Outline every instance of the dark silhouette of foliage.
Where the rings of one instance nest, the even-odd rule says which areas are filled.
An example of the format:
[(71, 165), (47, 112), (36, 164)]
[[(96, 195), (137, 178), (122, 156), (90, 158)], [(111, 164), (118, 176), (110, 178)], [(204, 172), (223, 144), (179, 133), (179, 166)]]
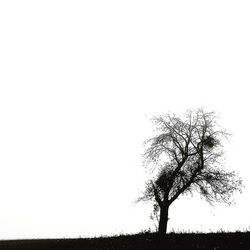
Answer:
[(158, 210), (160, 214), (158, 231), (160, 235), (166, 235), (169, 208), (172, 203), (179, 198), (180, 195), (197, 191), (211, 204), (214, 202), (223, 202), (230, 204), (232, 194), (236, 191), (241, 191), (242, 182), (235, 172), (230, 172), (223, 169), (223, 155), (222, 144), (223, 138), (228, 138), (229, 134), (216, 123), (218, 119), (214, 112), (205, 112), (201, 109), (194, 111), (188, 110), (183, 117), (169, 114), (154, 117), (153, 121), (158, 133), (156, 136), (150, 139), (145, 142), (146, 149), (144, 153), (145, 165), (151, 168), (152, 174), (157, 171), (157, 175), (148, 182), (144, 193), (139, 199), (144, 201), (151, 200), (154, 202), (154, 211)]

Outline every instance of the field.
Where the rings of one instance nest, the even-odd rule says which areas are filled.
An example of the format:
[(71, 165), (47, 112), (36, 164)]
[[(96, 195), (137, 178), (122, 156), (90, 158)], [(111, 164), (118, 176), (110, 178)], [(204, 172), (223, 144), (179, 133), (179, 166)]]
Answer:
[(164, 238), (160, 240), (157, 234), (151, 233), (145, 233), (134, 235), (124, 235), (111, 237), (91, 238), (65, 239), (51, 239), (17, 240), (5, 240), (0, 241), (0, 250), (51, 250), (89, 250), (106, 249), (115, 250), (122, 249), (124, 250), (129, 249), (134, 250), (138, 249), (147, 250), (161, 249), (172, 250), (193, 250), (197, 249), (210, 250), (250, 250), (250, 232), (237, 232), (235, 233), (210, 233), (206, 234), (200, 233), (180, 233), (182, 234), (170, 233)]

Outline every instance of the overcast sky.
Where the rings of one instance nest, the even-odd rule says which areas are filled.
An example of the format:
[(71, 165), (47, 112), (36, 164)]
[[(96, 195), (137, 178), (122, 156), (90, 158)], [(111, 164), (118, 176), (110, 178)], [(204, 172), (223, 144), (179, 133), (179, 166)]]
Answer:
[(1, 1), (0, 6), (0, 202), (0, 239), (93, 236), (132, 233), (155, 228), (149, 217), (151, 210), (150, 204), (133, 204), (143, 190), (146, 175), (142, 165), (143, 141), (152, 136), (153, 128), (149, 119), (151, 115), (169, 111), (181, 113), (187, 109), (203, 107), (207, 111), (215, 110), (221, 117), (220, 124), (234, 135), (226, 145), (226, 168), (238, 172), (243, 179), (245, 187), (243, 194), (234, 196), (236, 205), (230, 207), (219, 205), (213, 207), (196, 197), (181, 197), (170, 209), (169, 230), (241, 230), (250, 227), (250, 173), (249, 156), (250, 101), (248, 88), (250, 80), (250, 1), (135, 1), (50, 1)]

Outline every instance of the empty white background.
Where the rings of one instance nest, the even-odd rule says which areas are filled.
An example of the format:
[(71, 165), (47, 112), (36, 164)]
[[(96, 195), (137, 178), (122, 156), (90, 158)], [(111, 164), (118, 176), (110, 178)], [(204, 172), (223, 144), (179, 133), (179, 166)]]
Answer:
[(248, 1), (73, 1), (1, 1), (0, 6), (0, 239), (70, 237), (109, 235), (123, 233), (134, 233), (150, 228), (154, 230), (154, 226), (149, 217), (151, 210), (150, 204), (133, 204), (143, 190), (146, 175), (142, 165), (143, 141), (152, 136), (153, 128), (149, 119), (150, 115), (171, 111), (181, 113), (187, 109), (202, 107), (208, 111), (215, 110), (222, 117), (220, 122), (233, 136), (229, 143), (225, 143), (227, 168), (238, 172), (244, 181), (245, 188), (242, 195), (235, 195), (236, 205), (230, 207), (219, 205), (213, 207), (196, 197), (183, 197), (171, 206), (169, 230), (241, 230), (250, 227), (249, 140), (250, 120), (249, 116), (250, 46), (250, 5)]

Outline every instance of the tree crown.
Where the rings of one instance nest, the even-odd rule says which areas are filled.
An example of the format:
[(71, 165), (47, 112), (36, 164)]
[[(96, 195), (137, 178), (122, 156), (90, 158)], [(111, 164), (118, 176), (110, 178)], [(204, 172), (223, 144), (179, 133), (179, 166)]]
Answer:
[(222, 138), (228, 138), (229, 134), (225, 130), (220, 128), (217, 122), (218, 118), (214, 112), (205, 112), (201, 109), (194, 111), (188, 110), (183, 117), (177, 116), (173, 114), (169, 114), (153, 117), (153, 122), (156, 127), (157, 135), (145, 142), (146, 148), (144, 154), (145, 165), (153, 170), (157, 170), (157, 176), (153, 178), (147, 183), (145, 192), (141, 200), (149, 200), (154, 199), (158, 206), (170, 205), (174, 201), (182, 194), (189, 192), (198, 191), (207, 201), (211, 203), (215, 201), (230, 203), (230, 198), (233, 192), (237, 190), (241, 191), (242, 182), (235, 172), (224, 171), (222, 161), (223, 153)]

